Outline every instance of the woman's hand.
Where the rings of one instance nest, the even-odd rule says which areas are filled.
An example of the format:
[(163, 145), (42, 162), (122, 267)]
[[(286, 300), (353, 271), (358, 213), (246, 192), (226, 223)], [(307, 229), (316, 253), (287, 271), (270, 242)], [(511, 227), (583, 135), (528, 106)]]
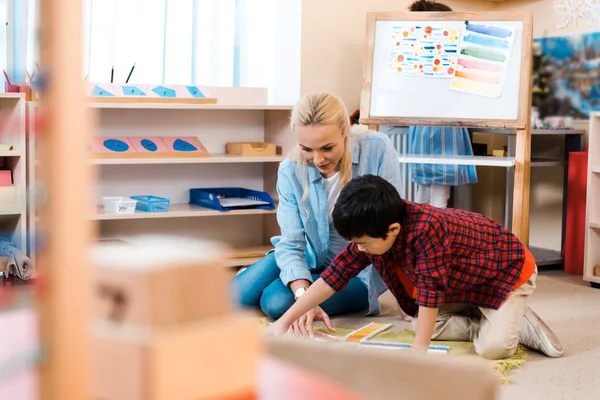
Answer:
[(292, 324), (289, 328), (289, 332), (297, 336), (308, 336), (312, 338), (314, 337), (313, 322), (316, 319), (322, 320), (327, 328), (331, 332), (336, 332), (332, 325), (329, 317), (319, 305), (302, 316)]
[(284, 324), (281, 319), (271, 324), (266, 330), (267, 335), (277, 337), (282, 336), (288, 331), (289, 327)]

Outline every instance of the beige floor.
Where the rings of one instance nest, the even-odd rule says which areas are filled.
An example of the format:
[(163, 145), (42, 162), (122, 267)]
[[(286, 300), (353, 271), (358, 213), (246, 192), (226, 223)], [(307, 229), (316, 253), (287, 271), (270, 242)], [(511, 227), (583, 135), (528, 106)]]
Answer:
[[(529, 304), (555, 331), (565, 347), (565, 355), (559, 359), (552, 359), (531, 352), (529, 358), (523, 369), (511, 372), (511, 384), (503, 386), (501, 390), (503, 400), (547, 400), (562, 399), (575, 400), (600, 399), (600, 289), (593, 289), (578, 276), (567, 275), (560, 271), (541, 271), (537, 283), (537, 288)], [(368, 322), (375, 321), (394, 323), (393, 330), (402, 330), (410, 327), (409, 323), (398, 321), (393, 297), (388, 292), (381, 296), (382, 315), (374, 318), (367, 318), (360, 316), (349, 316), (333, 319), (334, 326), (349, 328), (359, 327)]]

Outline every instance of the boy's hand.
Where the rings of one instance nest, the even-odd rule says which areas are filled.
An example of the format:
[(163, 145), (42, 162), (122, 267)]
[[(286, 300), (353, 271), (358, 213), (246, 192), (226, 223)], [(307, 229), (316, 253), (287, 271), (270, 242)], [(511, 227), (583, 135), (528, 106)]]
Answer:
[(293, 334), (297, 336), (308, 336), (312, 338), (314, 337), (313, 322), (316, 319), (322, 320), (330, 332), (336, 332), (332, 325), (329, 317), (324, 311), (321, 307), (317, 306), (302, 316), (297, 320), (290, 326), (289, 331)]

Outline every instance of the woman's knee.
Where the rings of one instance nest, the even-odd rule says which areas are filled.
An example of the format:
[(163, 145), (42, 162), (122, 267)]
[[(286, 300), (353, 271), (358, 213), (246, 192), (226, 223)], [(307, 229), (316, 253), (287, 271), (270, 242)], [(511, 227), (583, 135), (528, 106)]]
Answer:
[(277, 280), (264, 290), (260, 300), (260, 306), (263, 312), (270, 318), (274, 320), (278, 319), (294, 304), (294, 298), (290, 290), (282, 284), (281, 280)]

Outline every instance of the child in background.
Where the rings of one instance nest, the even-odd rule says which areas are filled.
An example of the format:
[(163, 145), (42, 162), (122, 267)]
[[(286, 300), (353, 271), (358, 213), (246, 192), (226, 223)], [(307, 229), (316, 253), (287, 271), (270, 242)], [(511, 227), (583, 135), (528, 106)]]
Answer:
[[(413, 348), (426, 352), (431, 340), (472, 341), (478, 354), (487, 359), (503, 359), (513, 356), (519, 343), (550, 357), (560, 357), (564, 351), (554, 332), (525, 304), (535, 288), (537, 268), (532, 254), (512, 233), (495, 221), (480, 214), (454, 209), (440, 209), (427, 204), (413, 203), (402, 199), (394, 186), (382, 178), (371, 175), (364, 175), (351, 181), (342, 189), (333, 212), (335, 228), (341, 236), (351, 241), (297, 303), (268, 329), (273, 333), (282, 334), (302, 315), (344, 288), (354, 276), (371, 264), (383, 279), (403, 310), (412, 316), (416, 335)], [(312, 332), (312, 327), (305, 327)]]
[[(475, 165), (412, 164), (411, 169), (412, 181), (418, 185), (416, 193), (415, 202), (426, 203), (442, 208), (446, 208), (450, 195), (450, 186), (459, 186), (478, 183)], [(473, 152), (468, 128), (413, 126), (409, 129), (409, 153), (424, 155), (463, 155), (472, 156)], [(425, 0), (417, 0), (409, 7), (410, 11), (447, 12), (453, 9), (443, 4)]]

